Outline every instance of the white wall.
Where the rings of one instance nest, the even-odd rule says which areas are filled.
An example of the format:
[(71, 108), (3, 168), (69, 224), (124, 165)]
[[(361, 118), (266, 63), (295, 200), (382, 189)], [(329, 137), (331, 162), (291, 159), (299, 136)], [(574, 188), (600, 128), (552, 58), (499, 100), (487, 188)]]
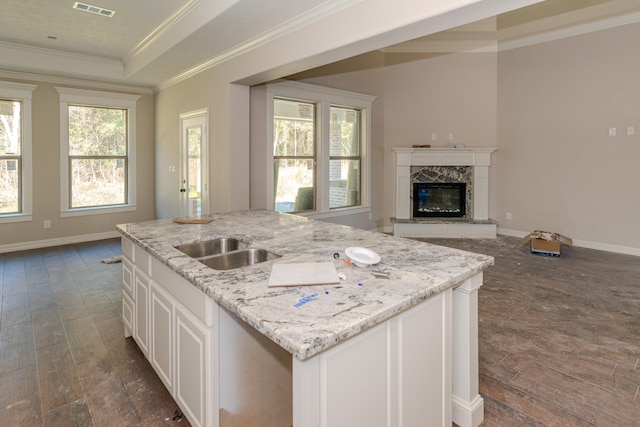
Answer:
[[(576, 240), (582, 245), (624, 251), (633, 247), (640, 255), (640, 229), (638, 222), (640, 207), (637, 186), (640, 181), (640, 86), (640, 56), (638, 52), (640, 23), (624, 26), (500, 53), (498, 65), (499, 170), (497, 219), (503, 229), (521, 231), (539, 229), (559, 232)], [(615, 137), (607, 136), (610, 127), (618, 129)], [(635, 127), (635, 135), (627, 135), (627, 127)], [(512, 213), (512, 221), (504, 220), (507, 211)]]
[(234, 175), (248, 171), (249, 159), (246, 155), (249, 145), (249, 91), (238, 88), (229, 89), (229, 84), (236, 83), (247, 86), (261, 83), (421, 36), (488, 17), (501, 12), (537, 2), (537, 0), (513, 0), (507, 5), (501, 0), (453, 0), (430, 2), (419, 0), (404, 0), (393, 3), (383, 0), (364, 0), (353, 3), (345, 3), (345, 7), (322, 16), (302, 27), (290, 28), (248, 49), (240, 49), (213, 67), (189, 79), (161, 90), (156, 97), (156, 133), (158, 137), (156, 160), (157, 179), (156, 216), (165, 218), (177, 215), (174, 194), (179, 184), (178, 177), (167, 172), (169, 163), (177, 164), (178, 114), (208, 106), (211, 113), (210, 134), (211, 148), (210, 152), (211, 212), (233, 210), (249, 206), (250, 193), (249, 182), (237, 179)]

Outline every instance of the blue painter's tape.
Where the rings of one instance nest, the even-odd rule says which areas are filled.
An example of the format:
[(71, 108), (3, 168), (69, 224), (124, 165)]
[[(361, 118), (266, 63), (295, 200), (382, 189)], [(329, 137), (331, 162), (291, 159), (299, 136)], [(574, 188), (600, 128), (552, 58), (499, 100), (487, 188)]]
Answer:
[(295, 305), (294, 303), (294, 307), (297, 308), (307, 303), (317, 297), (318, 295), (317, 293), (313, 293), (300, 299)]

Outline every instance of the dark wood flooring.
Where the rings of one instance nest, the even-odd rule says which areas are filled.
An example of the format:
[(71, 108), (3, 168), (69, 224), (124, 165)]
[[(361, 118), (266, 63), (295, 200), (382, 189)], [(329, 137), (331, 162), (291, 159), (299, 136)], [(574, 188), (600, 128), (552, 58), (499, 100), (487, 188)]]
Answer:
[(501, 237), (496, 240), (429, 239), (435, 243), (495, 256), (495, 265), (484, 272), (484, 284), (479, 293), (479, 321), (480, 391), (485, 400), (485, 426), (594, 426), (619, 427), (640, 426), (640, 258), (580, 248), (564, 247), (559, 258), (534, 255), (517, 238)]
[[(439, 239), (430, 242), (493, 255), (497, 263), (485, 272), (485, 282), (479, 293), (480, 319), (480, 388), (485, 401), (485, 426), (640, 426), (640, 258), (565, 246), (559, 259), (533, 255), (516, 238), (502, 237), (495, 240)], [(187, 420), (172, 421), (177, 406), (131, 338), (124, 340), (121, 313), (121, 264), (103, 264), (99, 260), (121, 254), (118, 239), (0, 255), (0, 426), (188, 426)]]
[(177, 406), (131, 338), (124, 339), (121, 317), (121, 264), (104, 264), (99, 261), (121, 254), (119, 239), (4, 254), (0, 254), (0, 285), (2, 300), (0, 308), (0, 426), (34, 426), (157, 426), (172, 425), (189, 426), (188, 420), (172, 421)]

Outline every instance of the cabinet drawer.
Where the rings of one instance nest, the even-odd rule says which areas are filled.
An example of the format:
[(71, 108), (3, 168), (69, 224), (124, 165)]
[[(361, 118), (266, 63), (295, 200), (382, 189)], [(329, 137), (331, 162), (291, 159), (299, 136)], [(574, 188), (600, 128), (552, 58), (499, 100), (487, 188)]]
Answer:
[(133, 242), (128, 239), (122, 236), (121, 241), (121, 249), (124, 256), (133, 261), (134, 259), (134, 246)]
[(150, 261), (151, 257), (144, 249), (137, 245), (134, 245), (134, 256), (133, 260), (135, 264), (137, 269), (144, 271), (147, 275), (151, 275), (150, 265)]
[(153, 274), (152, 277), (157, 282), (178, 301), (207, 326), (211, 326), (213, 322), (213, 300), (202, 291), (155, 258), (151, 260)]

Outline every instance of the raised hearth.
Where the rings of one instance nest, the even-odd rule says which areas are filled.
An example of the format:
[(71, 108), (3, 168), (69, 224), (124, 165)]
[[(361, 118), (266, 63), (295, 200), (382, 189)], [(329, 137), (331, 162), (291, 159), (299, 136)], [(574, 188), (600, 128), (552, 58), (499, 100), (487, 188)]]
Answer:
[[(488, 179), (491, 153), (496, 150), (493, 148), (393, 148), (396, 155), (396, 216), (392, 218), (394, 235), (406, 237), (453, 237), (496, 238), (497, 222), (488, 218), (489, 206), (489, 190)], [(437, 182), (458, 183), (466, 183), (466, 211), (464, 217), (458, 218), (441, 217), (420, 218), (414, 216), (413, 195), (413, 183), (428, 183)]]

